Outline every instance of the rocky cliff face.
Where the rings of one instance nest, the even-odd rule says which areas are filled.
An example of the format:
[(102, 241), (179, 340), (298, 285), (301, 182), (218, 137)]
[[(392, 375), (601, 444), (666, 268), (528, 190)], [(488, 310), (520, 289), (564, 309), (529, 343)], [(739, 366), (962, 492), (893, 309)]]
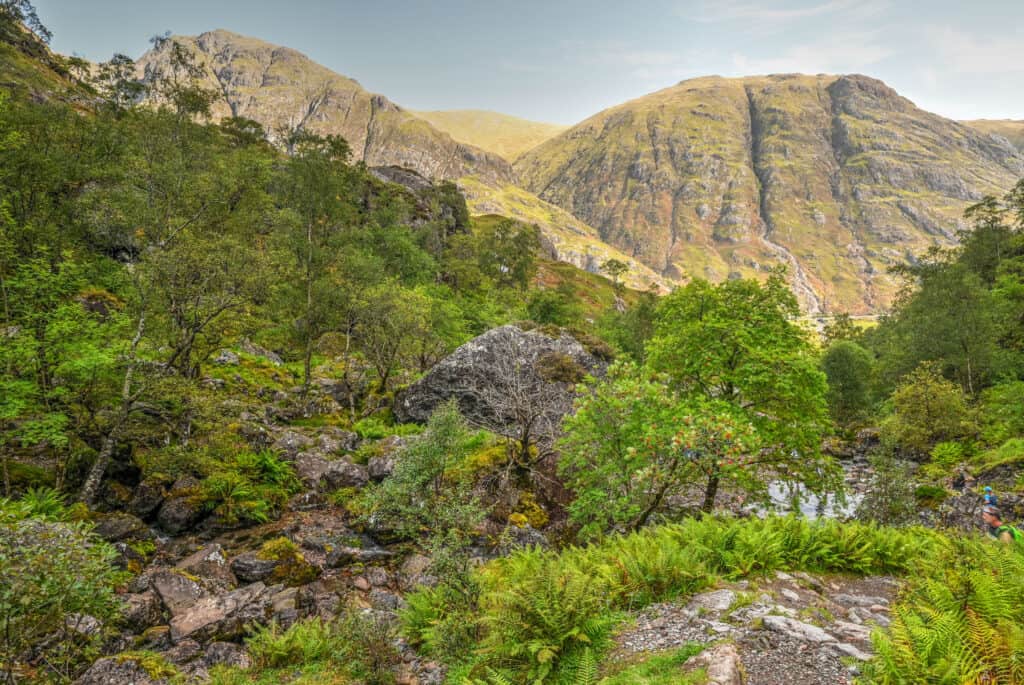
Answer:
[[(403, 165), (431, 178), (454, 179), (471, 174), (497, 184), (511, 180), (511, 167), (498, 155), (458, 142), (384, 97), (367, 92), (356, 82), (315, 63), (297, 51), (218, 29), (195, 37), (177, 37), (173, 39), (191, 50), (204, 73), (203, 84), (220, 95), (212, 108), (215, 119), (236, 116), (257, 120), (272, 135), (279, 130), (300, 127), (321, 134), (339, 134), (352, 146), (353, 158), (374, 166)], [(151, 79), (170, 70), (170, 40), (162, 48), (148, 52), (137, 63), (145, 78)]]
[(733, 79), (714, 77), (694, 79), (600, 113), (525, 154), (515, 165), (522, 184), (543, 199), (564, 208), (597, 229), (602, 238), (669, 277), (703, 277), (713, 279), (755, 275), (780, 264), (787, 266), (794, 289), (807, 311), (878, 312), (890, 303), (898, 285), (886, 272), (889, 266), (911, 259), (930, 245), (952, 245), (965, 207), (987, 194), (1005, 193), (1024, 172), (1024, 157), (1004, 140), (920, 110), (879, 81), (862, 76), (782, 75)]

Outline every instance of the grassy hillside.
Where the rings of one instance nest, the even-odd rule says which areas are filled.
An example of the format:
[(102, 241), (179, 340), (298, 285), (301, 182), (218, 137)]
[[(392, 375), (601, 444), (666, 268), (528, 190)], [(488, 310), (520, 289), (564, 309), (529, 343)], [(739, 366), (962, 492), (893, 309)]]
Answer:
[(568, 126), (531, 121), (500, 113), (482, 110), (455, 110), (451, 111), (435, 111), (413, 112), (419, 117), (424, 119), (436, 128), (449, 134), (457, 141), (473, 145), (497, 154), (510, 161), (514, 161), (524, 153), (565, 130)]
[(43, 99), (54, 97), (72, 100), (81, 100), (92, 95), (70, 75), (68, 60), (52, 52), (43, 43), (22, 29), (0, 22), (0, 87), (17, 95)]
[(970, 120), (961, 122), (967, 125), (986, 133), (999, 135), (1005, 138), (1022, 151), (1024, 151), (1024, 120), (1012, 120), (1008, 119), (998, 120), (992, 120), (983, 119), (979, 120)]

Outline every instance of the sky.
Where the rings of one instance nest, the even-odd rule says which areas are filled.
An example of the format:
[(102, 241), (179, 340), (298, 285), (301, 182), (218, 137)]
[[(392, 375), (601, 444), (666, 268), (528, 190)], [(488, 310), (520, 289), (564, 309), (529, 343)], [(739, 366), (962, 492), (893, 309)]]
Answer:
[(713, 74), (732, 76), (788, 72), (815, 73), (861, 73), (881, 79), (922, 108), (952, 118), (1024, 118), (1024, 0), (671, 0), (630, 2), (597, 0), (432, 0), (276, 0), (34, 0), (40, 19), (53, 31), (53, 49), (99, 62), (118, 52), (137, 57), (147, 50), (149, 37), (169, 31), (189, 36), (219, 27), (297, 49), (323, 65), (408, 108), (419, 110), (486, 109), (551, 123), (573, 124), (606, 108), (694, 77)]

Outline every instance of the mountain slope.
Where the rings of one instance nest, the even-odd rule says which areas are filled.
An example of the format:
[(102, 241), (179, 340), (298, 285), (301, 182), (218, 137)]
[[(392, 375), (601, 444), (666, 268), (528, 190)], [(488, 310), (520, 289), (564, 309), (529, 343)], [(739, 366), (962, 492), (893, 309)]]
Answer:
[[(176, 37), (172, 39), (191, 50), (204, 73), (202, 84), (220, 94), (213, 107), (214, 119), (232, 116), (244, 117), (258, 121), (272, 136), (280, 130), (299, 127), (323, 134), (339, 134), (348, 141), (353, 151), (353, 158), (374, 166), (395, 165), (409, 167), (430, 178), (455, 179), (471, 173), (496, 184), (511, 180), (511, 168), (503, 158), (475, 147), (454, 141), (451, 137), (382, 96), (369, 93), (355, 81), (315, 63), (297, 51), (222, 30), (216, 30), (193, 37)], [(166, 41), (161, 48), (146, 53), (137, 63), (147, 80), (171, 70), (170, 54), (172, 41)]]
[(457, 141), (473, 145), (501, 156), (512, 162), (524, 153), (567, 129), (567, 126), (531, 121), (495, 112), (480, 110), (453, 110), (451, 111), (437, 111), (413, 112), (418, 116), (427, 121), (436, 128), (451, 135)]
[(1008, 119), (998, 120), (992, 120), (982, 119), (980, 120), (971, 120), (960, 122), (977, 129), (985, 133), (998, 135), (1003, 137), (1024, 153), (1024, 120), (1012, 120)]
[(610, 259), (618, 259), (629, 267), (622, 279), (627, 286), (639, 290), (647, 290), (653, 285), (660, 289), (666, 288), (666, 280), (644, 264), (602, 241), (597, 231), (564, 210), (541, 199), (521, 188), (511, 184), (500, 187), (485, 184), (471, 176), (458, 180), (458, 186), (465, 196), (471, 213), (476, 216), (497, 214), (540, 227), (543, 244), (550, 257), (591, 273), (601, 273), (601, 264)]
[(934, 244), (952, 244), (965, 207), (989, 193), (1004, 193), (1024, 172), (1024, 158), (1010, 145), (963, 125), (920, 110), (879, 81), (862, 76), (784, 75), (731, 79), (716, 77), (694, 79), (602, 112), (526, 153), (515, 165), (522, 184), (542, 198), (565, 209), (597, 229), (601, 237), (669, 277), (699, 276), (719, 280), (735, 275), (755, 275), (781, 263), (787, 266), (795, 290), (806, 311), (876, 312), (889, 305), (898, 285), (885, 271)]

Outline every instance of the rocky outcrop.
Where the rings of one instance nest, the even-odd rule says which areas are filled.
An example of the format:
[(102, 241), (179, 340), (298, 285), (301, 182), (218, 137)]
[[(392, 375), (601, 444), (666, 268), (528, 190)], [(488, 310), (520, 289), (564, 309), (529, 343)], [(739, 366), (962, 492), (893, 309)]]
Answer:
[(598, 230), (603, 239), (668, 277), (692, 276), (720, 280), (736, 275), (753, 276), (779, 264), (786, 265), (794, 288), (806, 310), (875, 313), (889, 305), (899, 285), (886, 269), (933, 245), (950, 245), (963, 224), (962, 210), (986, 194), (1004, 194), (1024, 172), (1024, 156), (1005, 140), (920, 110), (880, 81), (862, 76), (791, 75), (729, 79), (712, 77), (691, 80), (599, 113), (523, 155), (515, 164), (521, 183), (540, 197), (569, 211)]
[(175, 37), (138, 59), (138, 66), (144, 78), (151, 80), (172, 70), (170, 56), (173, 42), (177, 41), (192, 52), (203, 71), (202, 84), (218, 95), (212, 108), (213, 118), (242, 117), (258, 121), (275, 140), (279, 131), (299, 128), (324, 135), (340, 135), (349, 143), (354, 161), (363, 161), (372, 166), (397, 166), (410, 168), (429, 178), (454, 179), (473, 174), (493, 183), (506, 183), (512, 179), (511, 166), (498, 155), (459, 142), (382, 96), (369, 93), (355, 81), (315, 63), (298, 51), (222, 30), (215, 30), (193, 37)]
[(440, 404), (455, 398), (463, 415), (473, 423), (506, 435), (517, 435), (517, 419), (524, 411), (535, 416), (538, 435), (555, 429), (571, 407), (573, 396), (573, 383), (587, 375), (602, 375), (606, 365), (567, 333), (548, 335), (537, 330), (525, 331), (511, 324), (491, 330), (461, 346), (396, 398), (395, 415), (402, 422), (425, 422)]

